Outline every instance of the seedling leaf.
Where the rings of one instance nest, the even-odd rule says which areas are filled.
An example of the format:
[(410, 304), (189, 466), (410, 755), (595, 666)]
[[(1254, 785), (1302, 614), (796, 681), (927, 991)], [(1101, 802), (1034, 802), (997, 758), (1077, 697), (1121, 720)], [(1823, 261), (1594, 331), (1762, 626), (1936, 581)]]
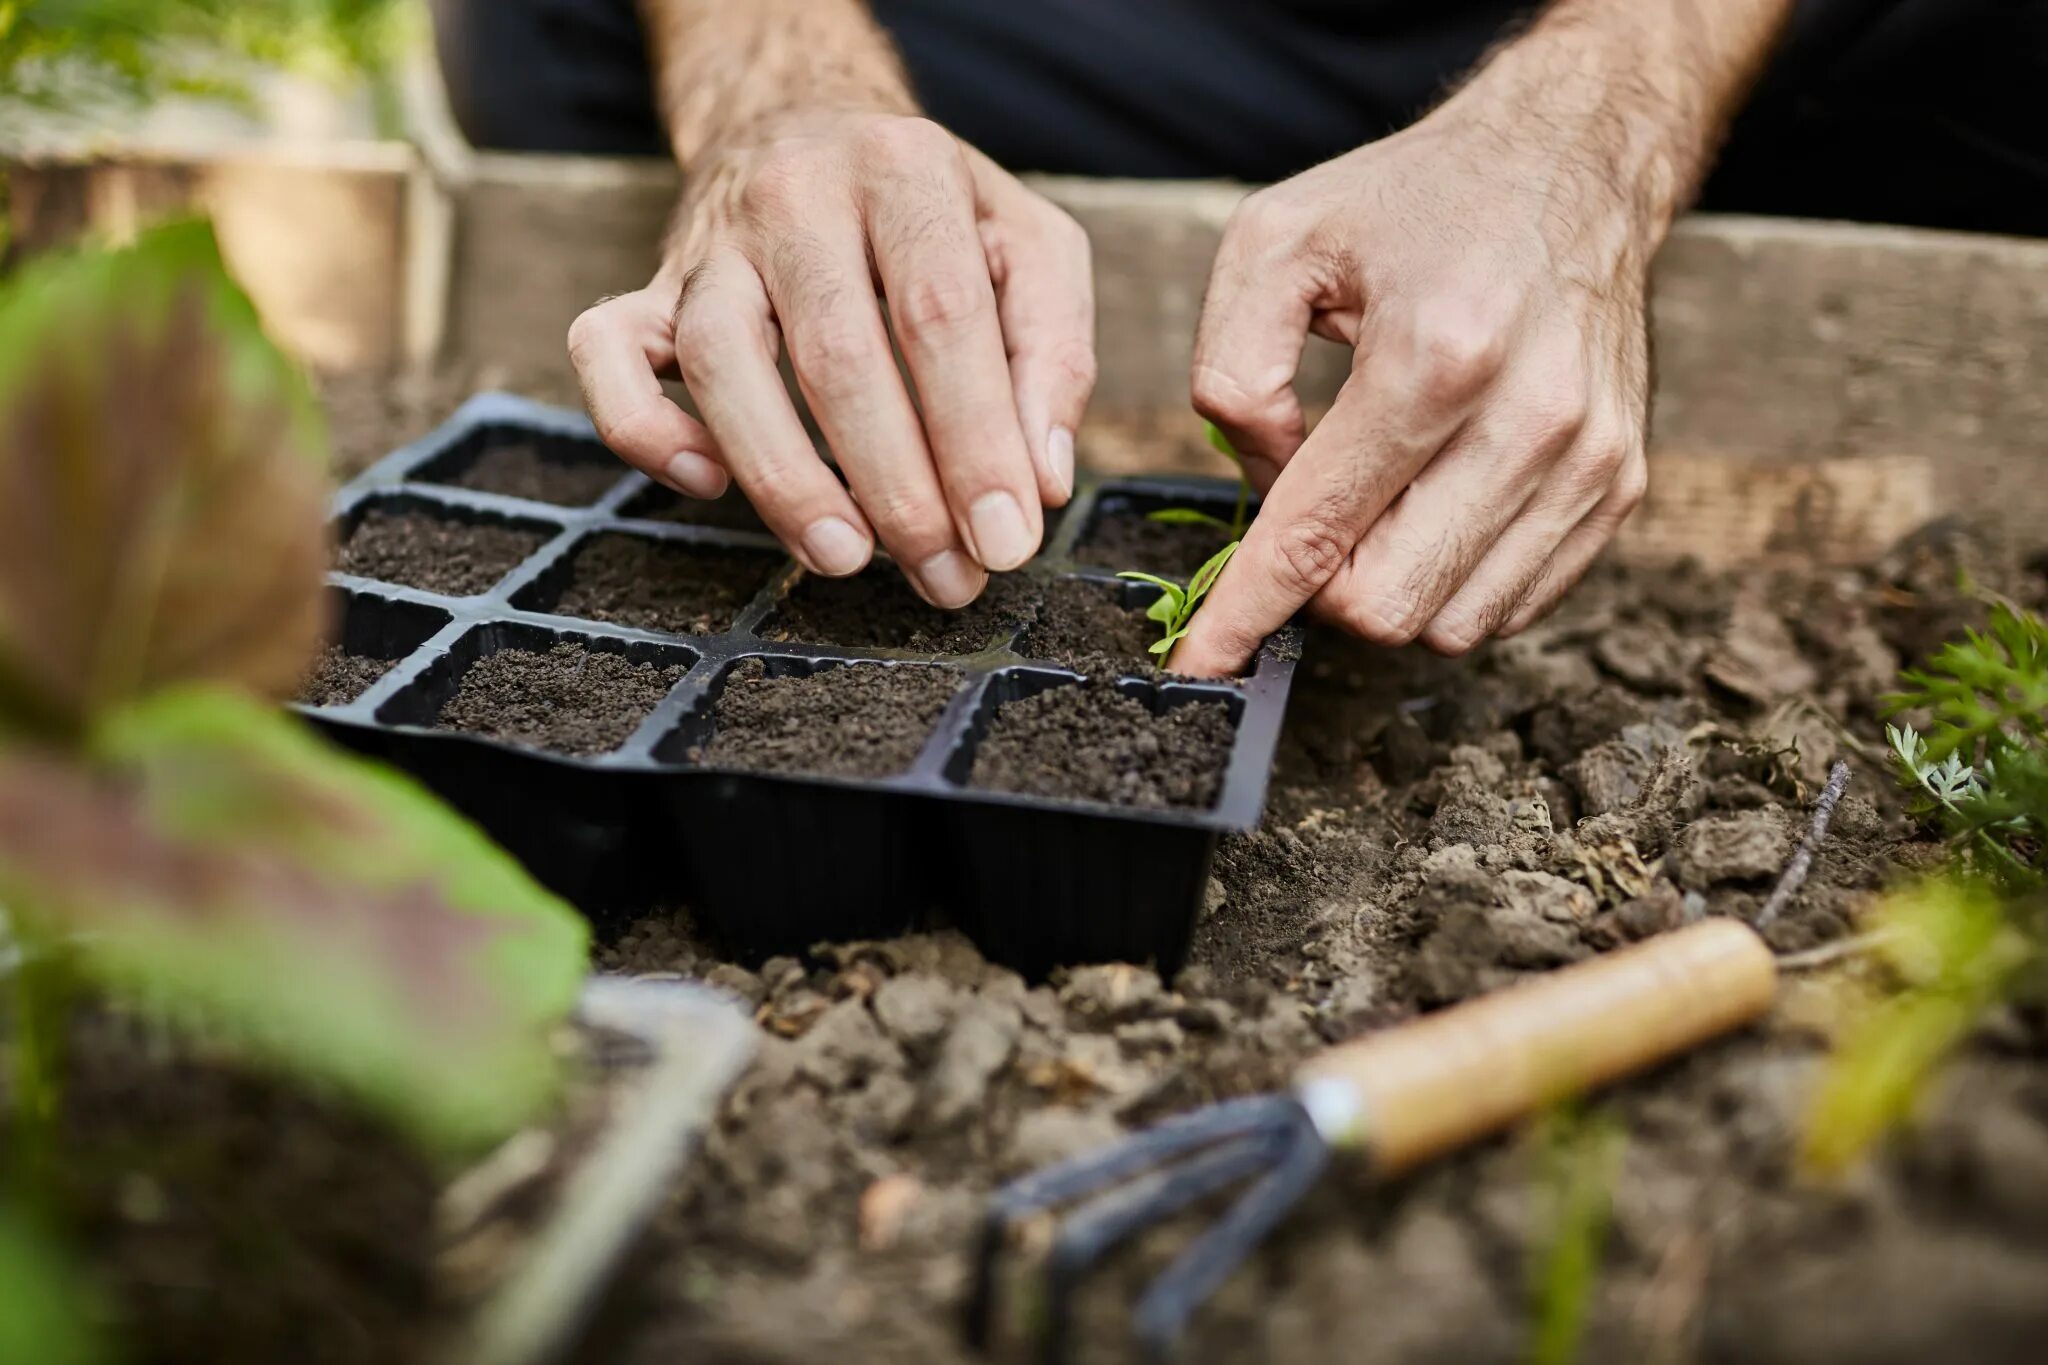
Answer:
[(1230, 522), (1198, 509), (1179, 507), (1173, 507), (1156, 510), (1147, 514), (1147, 519), (1153, 522), (1172, 525), (1200, 525), (1212, 527), (1228, 533), (1233, 529)]
[(191, 222), (148, 232), (130, 249), (57, 258), (29, 266), (9, 285), (0, 304), (0, 707), (16, 727), (76, 736), (95, 718), (169, 683), (213, 680), (282, 697), (295, 685), (322, 632), (327, 485), (320, 422), (305, 380), (263, 336), (252, 305), (228, 280), (210, 229)]
[(546, 1029), (569, 1008), (585, 969), (586, 926), (575, 912), (538, 887), (479, 832), (397, 773), (328, 748), (297, 721), (229, 690), (191, 688), (169, 691), (109, 718), (96, 732), (94, 768), (21, 744), (0, 752), (0, 898), (48, 938), (67, 940), (80, 972), (124, 997), (196, 1019), (296, 1074), (342, 1087), (433, 1145), (460, 1148), (499, 1136), (527, 1117), (553, 1084)]
[(1240, 542), (1233, 541), (1200, 567), (1190, 581), (1187, 592), (1187, 608), (1189, 615), (1205, 596), (1239, 547)]
[(52, 1236), (21, 1213), (0, 1206), (0, 1361), (8, 1365), (97, 1365), (109, 1356), (93, 1325), (101, 1316), (73, 1266), (67, 1263)]

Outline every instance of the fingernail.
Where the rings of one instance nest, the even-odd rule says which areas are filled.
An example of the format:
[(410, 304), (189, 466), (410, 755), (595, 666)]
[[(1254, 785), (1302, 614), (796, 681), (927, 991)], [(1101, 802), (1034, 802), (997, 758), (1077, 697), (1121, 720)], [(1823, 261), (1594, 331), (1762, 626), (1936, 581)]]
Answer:
[(1074, 439), (1072, 432), (1064, 428), (1054, 426), (1049, 433), (1046, 444), (1046, 458), (1049, 475), (1065, 496), (1072, 496), (1075, 467)]
[(977, 596), (986, 580), (986, 574), (965, 555), (955, 550), (946, 550), (927, 559), (919, 566), (917, 576), (926, 596), (934, 605), (948, 609), (965, 606)]
[(722, 496), (729, 486), (729, 476), (717, 463), (696, 452), (682, 451), (670, 458), (665, 468), (665, 478), (672, 488), (688, 496), (703, 499), (714, 499)]
[(859, 571), (870, 557), (870, 547), (867, 538), (848, 522), (838, 517), (824, 517), (813, 523), (803, 534), (802, 541), (806, 555), (815, 571), (828, 576), (845, 576)]
[(984, 566), (992, 570), (1007, 570), (1022, 564), (1037, 549), (1037, 541), (1016, 498), (1006, 492), (996, 491), (985, 494), (969, 508), (969, 523), (975, 547)]

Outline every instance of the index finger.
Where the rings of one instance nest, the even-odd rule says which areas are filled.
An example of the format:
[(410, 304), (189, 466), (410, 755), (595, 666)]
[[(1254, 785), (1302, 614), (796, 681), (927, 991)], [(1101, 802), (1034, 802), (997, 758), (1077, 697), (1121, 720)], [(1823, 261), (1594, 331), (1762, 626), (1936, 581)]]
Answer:
[(1357, 365), (1330, 412), (1279, 474), (1237, 552), (1194, 617), (1192, 628), (1169, 660), (1173, 671), (1200, 676), (1225, 676), (1241, 670), (1264, 640), (1320, 591), (1350, 557), (1362, 536), (1460, 427), (1465, 403), (1410, 381), (1404, 348), (1371, 353)]

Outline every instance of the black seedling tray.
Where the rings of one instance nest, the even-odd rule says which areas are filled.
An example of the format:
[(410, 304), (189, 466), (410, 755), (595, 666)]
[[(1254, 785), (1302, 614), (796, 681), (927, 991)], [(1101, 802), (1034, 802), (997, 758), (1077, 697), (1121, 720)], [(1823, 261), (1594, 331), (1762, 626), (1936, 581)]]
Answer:
[[(1224, 704), (1235, 735), (1217, 803), (1203, 811), (1130, 808), (973, 789), (963, 784), (993, 711), (1020, 696), (1079, 681), (1075, 672), (1013, 653), (1015, 629), (962, 656), (774, 642), (756, 634), (803, 573), (766, 532), (643, 520), (629, 514), (656, 486), (626, 469), (590, 506), (564, 507), (447, 485), (487, 450), (516, 441), (551, 461), (611, 460), (582, 414), (491, 393), (469, 401), (444, 428), (378, 462), (339, 493), (334, 514), (344, 534), (373, 506), (399, 505), (453, 519), (526, 527), (547, 539), (482, 594), (455, 598), (336, 572), (330, 579), (341, 610), (340, 644), (397, 664), (350, 705), (300, 709), (348, 745), (408, 770), (478, 822), (541, 880), (604, 924), (652, 905), (685, 905), (739, 957), (800, 951), (819, 941), (892, 935), (936, 921), (957, 924), (992, 958), (1034, 975), (1066, 962), (1123, 959), (1177, 969), (1187, 952), (1218, 836), (1258, 824), (1300, 640), (1290, 628), (1265, 644), (1250, 675), (1235, 684), (1126, 677), (1115, 685), (1159, 711), (1198, 700)], [(772, 675), (807, 673), (852, 661), (952, 666), (963, 679), (910, 769), (879, 781), (735, 771), (692, 761), (730, 668), (753, 658)], [(543, 648), (564, 640), (688, 671), (617, 750), (582, 759), (432, 726), (468, 666), (502, 647)], [(760, 586), (724, 632), (677, 636), (552, 613), (572, 553), (591, 536), (612, 533), (761, 555)], [(1173, 502), (1230, 512), (1234, 488), (1214, 480), (1142, 478), (1085, 485), (1023, 575), (1115, 581), (1108, 570), (1075, 565), (1072, 550), (1100, 510)], [(1133, 603), (1152, 590), (1126, 585)]]

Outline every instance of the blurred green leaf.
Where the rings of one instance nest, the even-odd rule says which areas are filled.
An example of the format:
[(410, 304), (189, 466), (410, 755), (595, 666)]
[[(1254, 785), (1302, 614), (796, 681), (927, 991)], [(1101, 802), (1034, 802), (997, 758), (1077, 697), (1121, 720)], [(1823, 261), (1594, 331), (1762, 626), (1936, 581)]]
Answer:
[(322, 632), (328, 483), (320, 418), (305, 379), (265, 337), (250, 302), (228, 279), (209, 227), (185, 222), (148, 232), (131, 248), (48, 258), (21, 271), (0, 294), (0, 730), (28, 728), (77, 735), (96, 717), (166, 684), (201, 680), (231, 683), (282, 697), (294, 687)]
[(20, 744), (0, 754), (0, 896), (46, 935), (67, 937), (81, 972), (124, 997), (196, 1017), (299, 1076), (335, 1084), (383, 1111), (430, 1144), (460, 1148), (500, 1135), (529, 1116), (554, 1083), (546, 1030), (569, 1009), (586, 968), (586, 927), (576, 912), (543, 891), (483, 835), (400, 775), (331, 749), (298, 722), (231, 691), (191, 688), (165, 692), (107, 719), (95, 737), (96, 770)]
[(1839, 1172), (1861, 1157), (1885, 1132), (1910, 1117), (1931, 1076), (2033, 955), (2033, 946), (2011, 921), (2009, 909), (1992, 886), (1971, 877), (1929, 878), (1889, 894), (1877, 912), (1875, 921), (1887, 931), (1883, 949), (1906, 988), (1874, 1003), (1855, 1019), (1838, 1045), (1808, 1115), (1802, 1155), (1808, 1169), (1827, 1174)]
[(1549, 1235), (1537, 1251), (1532, 1270), (1534, 1309), (1529, 1356), (1531, 1365), (1569, 1365), (1579, 1359), (1606, 1244), (1611, 1215), (1612, 1193), (1627, 1135), (1611, 1118), (1578, 1116), (1566, 1110), (1548, 1115), (1540, 1134), (1542, 1178), (1550, 1203)]
[(1171, 525), (1201, 525), (1215, 528), (1226, 533), (1230, 531), (1231, 525), (1228, 521), (1197, 509), (1181, 507), (1173, 507), (1153, 511), (1147, 514), (1147, 521)]
[(91, 1297), (52, 1239), (27, 1217), (0, 1204), (0, 1365), (98, 1365), (108, 1357), (93, 1318)]

